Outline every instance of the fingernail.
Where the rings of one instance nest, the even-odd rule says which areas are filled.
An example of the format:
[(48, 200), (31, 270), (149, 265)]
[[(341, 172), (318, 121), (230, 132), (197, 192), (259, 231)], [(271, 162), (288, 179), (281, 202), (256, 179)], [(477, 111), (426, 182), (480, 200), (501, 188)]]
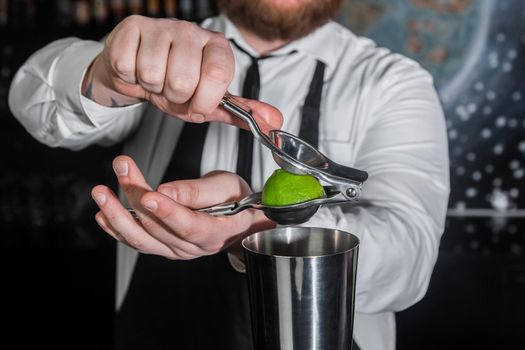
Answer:
[(119, 161), (114, 164), (114, 170), (117, 175), (122, 176), (127, 176), (128, 174), (128, 166), (127, 162), (123, 161)]
[(192, 121), (197, 123), (201, 123), (205, 121), (205, 116), (201, 114), (195, 113), (196, 114), (192, 114), (191, 117)]
[(105, 195), (101, 193), (95, 193), (93, 196), (93, 198), (98, 205), (100, 206), (105, 204), (107, 199)]
[(156, 201), (155, 200), (152, 200), (148, 201), (143, 204), (146, 209), (150, 211), (155, 211), (157, 209), (158, 205)]

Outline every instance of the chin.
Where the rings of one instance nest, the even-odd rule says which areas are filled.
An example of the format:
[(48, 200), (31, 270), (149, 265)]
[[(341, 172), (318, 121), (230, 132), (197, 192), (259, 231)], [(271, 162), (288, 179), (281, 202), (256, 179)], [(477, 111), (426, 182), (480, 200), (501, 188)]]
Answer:
[(233, 22), (263, 39), (270, 40), (283, 40), (287, 41), (297, 39), (306, 35), (336, 16), (343, 0), (216, 0), (220, 10), (225, 12)]

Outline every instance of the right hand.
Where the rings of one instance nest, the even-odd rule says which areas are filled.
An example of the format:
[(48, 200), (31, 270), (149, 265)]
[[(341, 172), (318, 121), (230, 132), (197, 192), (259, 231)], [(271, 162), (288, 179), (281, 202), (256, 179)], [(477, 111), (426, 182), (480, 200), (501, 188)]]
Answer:
[[(102, 105), (110, 107), (129, 105), (147, 100), (164, 112), (189, 122), (220, 121), (246, 128), (245, 124), (221, 108), (217, 108), (221, 99), (227, 90), (233, 78), (235, 66), (232, 50), (228, 41), (221, 33), (211, 32), (189, 22), (171, 19), (157, 19), (134, 15), (126, 18), (109, 34), (103, 50), (95, 59), (85, 75), (82, 87), (82, 94)], [(240, 99), (250, 107), (263, 130), (278, 129), (282, 123), (282, 116), (275, 108), (260, 102)]]
[(114, 238), (134, 248), (143, 253), (160, 255), (172, 259), (190, 259), (213, 254), (225, 249), (242, 259), (242, 249), (239, 242), (249, 234), (275, 227), (275, 223), (266, 218), (261, 210), (246, 210), (232, 216), (213, 216), (195, 209), (242, 198), (251, 193), (248, 184), (236, 174), (217, 170), (198, 179), (172, 181), (160, 185), (156, 191), (151, 188), (132, 158), (125, 156), (119, 156), (114, 160), (113, 164), (122, 192), (126, 196), (128, 204), (135, 210), (138, 220), (134, 219), (115, 194), (106, 186), (100, 185), (93, 187), (92, 194), (100, 209), (96, 216), (96, 220), (105, 231)]

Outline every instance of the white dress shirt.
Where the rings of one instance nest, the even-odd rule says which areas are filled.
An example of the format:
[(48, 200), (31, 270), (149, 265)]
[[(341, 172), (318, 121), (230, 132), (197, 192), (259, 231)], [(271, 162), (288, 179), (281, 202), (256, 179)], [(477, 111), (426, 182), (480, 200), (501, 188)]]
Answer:
[[(305, 226), (336, 228), (353, 233), (360, 238), (354, 337), (362, 350), (389, 350), (395, 347), (395, 312), (409, 307), (424, 296), (437, 258), (439, 242), (443, 230), (449, 190), (447, 143), (444, 116), (430, 75), (415, 62), (376, 45), (369, 39), (358, 37), (337, 23), (330, 22), (306, 37), (287, 45), (272, 53), (281, 56), (259, 61), (261, 80), (260, 99), (281, 109), (285, 119), (283, 129), (294, 134), (298, 134), (301, 118), (301, 109), (318, 59), (326, 64), (319, 130), (319, 149), (334, 161), (367, 171), (370, 177), (364, 184), (361, 197), (367, 205), (356, 204), (321, 209)], [(84, 72), (103, 47), (102, 43), (68, 38), (53, 42), (36, 53), (20, 68), (13, 81), (9, 96), (10, 109), (31, 135), (48, 146), (80, 149), (93, 144), (109, 145), (123, 140), (134, 131), (142, 120), (139, 130), (128, 143), (127, 152), (138, 159), (138, 163), (153, 187), (159, 183), (183, 123), (173, 118), (167, 119), (160, 111), (145, 103), (119, 108), (103, 107), (80, 95), (80, 87)], [(201, 169), (203, 174), (216, 169), (236, 171), (238, 128), (223, 124), (211, 123), (205, 142)], [(253, 191), (261, 190), (264, 182), (277, 167), (267, 149), (255, 142), (252, 175)], [(119, 247), (118, 304), (124, 296), (137, 254), (124, 247)], [(256, 57), (256, 52), (246, 43), (233, 24), (223, 15), (204, 21), (202, 27), (222, 32)], [(250, 61), (249, 57), (233, 47), (237, 72), (229, 89), (234, 94), (238, 94)], [(285, 55), (295, 49), (295, 55)], [(163, 125), (171, 126), (169, 133)]]

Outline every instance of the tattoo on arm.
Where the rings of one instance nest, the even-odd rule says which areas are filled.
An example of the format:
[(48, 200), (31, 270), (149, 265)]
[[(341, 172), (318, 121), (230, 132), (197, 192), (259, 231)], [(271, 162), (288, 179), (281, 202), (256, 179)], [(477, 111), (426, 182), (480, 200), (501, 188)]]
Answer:
[(136, 102), (132, 100), (133, 98), (125, 96), (120, 94), (116, 91), (109, 89), (99, 82), (95, 80), (94, 76), (92, 74), (91, 76), (87, 76), (83, 83), (83, 96), (97, 103), (105, 106), (114, 107), (122, 107), (127, 106), (126, 102), (128, 98), (131, 100), (129, 104), (140, 102), (141, 101)]

